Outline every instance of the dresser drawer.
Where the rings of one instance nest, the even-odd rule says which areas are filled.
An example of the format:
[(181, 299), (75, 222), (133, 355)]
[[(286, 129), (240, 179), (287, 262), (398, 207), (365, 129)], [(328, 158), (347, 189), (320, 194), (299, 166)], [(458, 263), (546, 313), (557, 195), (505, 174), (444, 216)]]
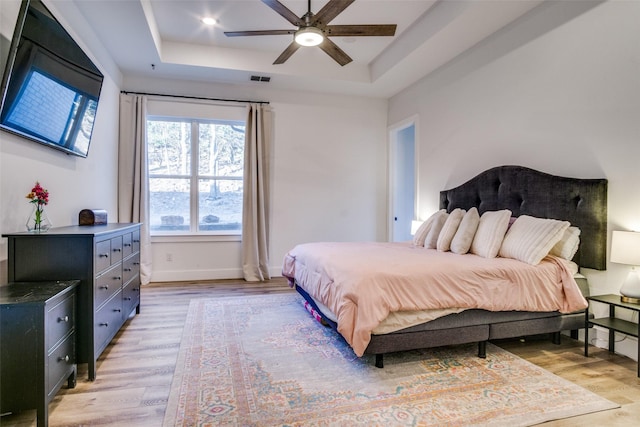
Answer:
[(140, 281), (137, 279), (130, 281), (124, 288), (123, 291), (123, 315), (128, 316), (139, 303), (140, 299)]
[(123, 283), (125, 284), (131, 280), (131, 279), (139, 274), (139, 261), (140, 257), (139, 253), (137, 253), (129, 258), (128, 258), (123, 261)]
[(71, 331), (75, 322), (75, 303), (74, 294), (72, 294), (58, 303), (53, 305), (48, 311), (46, 315), (46, 327), (47, 329), (46, 346), (47, 352), (51, 349)]
[(111, 265), (111, 243), (109, 239), (104, 241), (100, 241), (95, 244), (95, 269), (96, 273), (103, 271)]
[(103, 273), (95, 279), (94, 299), (96, 308), (100, 307), (101, 305), (119, 290), (121, 289), (122, 281), (122, 265), (120, 264), (114, 266), (110, 269)]
[(111, 254), (111, 265), (115, 264), (123, 259), (123, 240), (122, 236), (118, 236), (111, 239), (110, 238)]
[(94, 338), (95, 352), (100, 353), (105, 347), (122, 325), (122, 306), (121, 289), (101, 308), (96, 312), (94, 317), (95, 321), (94, 326)]
[(141, 230), (137, 229), (136, 230), (132, 232), (132, 252), (135, 253), (140, 251), (140, 231)]
[(75, 332), (66, 338), (63, 342), (48, 354), (46, 391), (50, 399), (59, 388), (62, 382), (66, 380), (74, 369), (75, 359)]
[(132, 233), (127, 233), (122, 236), (122, 254), (123, 258), (127, 257), (133, 253), (132, 238)]

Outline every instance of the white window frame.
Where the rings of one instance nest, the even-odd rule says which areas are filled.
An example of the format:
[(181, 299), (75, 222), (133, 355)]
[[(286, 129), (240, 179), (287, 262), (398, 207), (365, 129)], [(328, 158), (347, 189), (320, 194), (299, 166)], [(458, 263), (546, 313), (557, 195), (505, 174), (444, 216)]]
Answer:
[[(147, 120), (185, 121), (191, 123), (191, 170), (188, 177), (190, 181), (190, 207), (189, 230), (150, 230), (152, 242), (218, 241), (239, 241), (243, 238), (241, 230), (198, 230), (199, 188), (198, 184), (200, 179), (218, 179), (243, 181), (243, 177), (202, 175), (199, 174), (199, 134), (198, 123), (232, 123), (246, 125), (245, 107), (233, 105), (214, 105), (197, 101), (155, 99), (148, 102)], [(153, 178), (172, 178), (185, 179), (186, 175), (158, 175), (148, 174), (147, 181)]]

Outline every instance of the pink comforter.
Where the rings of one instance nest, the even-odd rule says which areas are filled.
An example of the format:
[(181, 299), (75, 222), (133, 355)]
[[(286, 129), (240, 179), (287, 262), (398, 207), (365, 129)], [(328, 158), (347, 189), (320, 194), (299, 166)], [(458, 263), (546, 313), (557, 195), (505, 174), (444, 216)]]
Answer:
[(324, 304), (337, 316), (338, 330), (352, 347), (358, 356), (362, 356), (370, 340), (372, 330), (393, 311), (453, 308), (478, 308), (493, 311), (556, 311), (567, 313), (583, 309), (588, 305), (574, 279), (567, 261), (549, 255), (537, 267), (508, 258), (487, 259), (471, 254), (461, 255), (416, 247), (409, 243), (341, 243), (309, 243), (296, 246), (284, 258), (283, 273), (291, 282), (295, 281), (314, 298)]

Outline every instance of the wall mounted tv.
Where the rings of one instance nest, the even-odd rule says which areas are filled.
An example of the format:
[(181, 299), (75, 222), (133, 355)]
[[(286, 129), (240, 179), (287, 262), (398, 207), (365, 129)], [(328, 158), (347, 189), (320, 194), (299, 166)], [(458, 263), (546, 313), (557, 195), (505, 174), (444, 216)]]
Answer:
[(23, 137), (79, 157), (87, 157), (103, 79), (103, 75), (40, 0), (22, 0), (1, 85), (2, 103), (0, 114), (0, 128)]

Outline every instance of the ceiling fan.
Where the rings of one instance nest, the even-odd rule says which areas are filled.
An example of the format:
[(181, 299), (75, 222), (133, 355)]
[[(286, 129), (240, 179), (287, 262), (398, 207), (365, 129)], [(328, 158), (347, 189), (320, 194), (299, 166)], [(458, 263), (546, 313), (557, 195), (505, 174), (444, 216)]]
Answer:
[(279, 35), (294, 35), (294, 40), (273, 63), (282, 64), (296, 52), (300, 46), (318, 46), (342, 66), (349, 63), (353, 60), (328, 37), (338, 36), (343, 37), (366, 36), (394, 36), (396, 29), (396, 24), (382, 25), (327, 25), (331, 21), (356, 0), (329, 0), (317, 14), (311, 13), (311, 0), (308, 0), (308, 11), (303, 16), (299, 17), (277, 0), (260, 0), (298, 28), (294, 30), (272, 30), (240, 31), (224, 32), (227, 37), (246, 36)]

